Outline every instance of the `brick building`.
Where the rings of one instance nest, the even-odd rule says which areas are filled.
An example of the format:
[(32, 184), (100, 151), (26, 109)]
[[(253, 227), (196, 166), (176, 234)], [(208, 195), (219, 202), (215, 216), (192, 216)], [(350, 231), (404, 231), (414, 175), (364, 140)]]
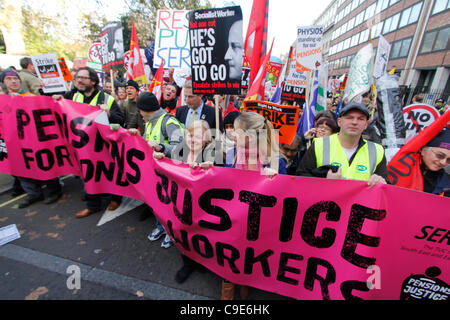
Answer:
[(389, 59), (388, 70), (395, 68), (400, 77), (400, 84), (411, 96), (417, 92), (426, 93), (426, 102), (433, 103), (438, 98), (448, 99), (450, 92), (450, 9), (450, 0), (333, 0), (313, 24), (324, 26), (324, 38), (323, 43), (324, 58), (329, 61), (329, 76), (338, 77), (348, 72), (351, 60), (357, 52), (371, 40), (376, 51), (377, 43), (381, 34), (392, 45)]

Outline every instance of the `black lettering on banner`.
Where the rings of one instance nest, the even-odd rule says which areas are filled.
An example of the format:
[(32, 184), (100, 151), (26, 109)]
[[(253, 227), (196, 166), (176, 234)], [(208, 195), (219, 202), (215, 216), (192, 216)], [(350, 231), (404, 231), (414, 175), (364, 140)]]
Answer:
[(105, 146), (108, 150), (110, 145), (109, 142), (105, 141), (98, 130), (96, 132), (96, 136), (94, 146), (94, 151), (97, 153), (102, 152), (104, 147)]
[(64, 162), (63, 159), (66, 159), (69, 164), (73, 167), (73, 165), (70, 159), (70, 153), (66, 146), (58, 146), (55, 148), (55, 152), (57, 161), (59, 167), (63, 167), (64, 166)]
[(202, 194), (199, 199), (199, 204), (200, 208), (208, 214), (220, 218), (220, 220), (218, 224), (209, 221), (201, 220), (198, 223), (200, 227), (217, 231), (225, 231), (231, 229), (232, 225), (231, 219), (228, 214), (223, 208), (216, 206), (212, 205), (211, 202), (214, 199), (218, 199), (230, 201), (234, 198), (234, 193), (232, 189), (211, 189)]
[(286, 276), (287, 272), (295, 274), (300, 274), (300, 269), (288, 266), (289, 259), (290, 260), (294, 260), (301, 261), (303, 260), (303, 256), (295, 254), (282, 252), (280, 256), (279, 269), (278, 268), (277, 280), (280, 281), (284, 282), (291, 285), (298, 285), (299, 281), (296, 279), (290, 278)]
[(30, 117), (26, 111), (22, 109), (17, 109), (16, 112), (16, 118), (18, 134), (18, 138), (22, 140), (25, 139), (24, 128), (26, 126), (30, 123), (31, 118)]
[[(229, 266), (233, 273), (237, 274), (241, 274), (235, 263), (240, 257), (240, 253), (239, 252), (236, 248), (231, 245), (219, 242), (217, 242), (216, 245), (216, 249), (217, 261), (218, 265), (224, 267), (225, 263), (225, 259), (227, 261)], [(231, 253), (231, 255), (227, 255), (225, 254), (225, 250), (226, 250)]]
[(80, 161), (81, 168), (83, 171), (83, 165), (87, 166), (86, 167), (86, 173), (84, 174), (83, 181), (86, 182), (90, 181), (94, 176), (95, 169), (94, 165), (91, 160), (87, 159), (83, 159), (81, 160)]
[[(210, 259), (210, 258), (214, 257), (214, 252), (211, 244), (207, 237), (203, 235), (196, 235), (192, 237), (192, 244), (195, 251), (204, 258)], [(202, 252), (200, 243), (203, 243), (204, 252)]]
[[(317, 280), (320, 284), (322, 296), (323, 300), (330, 300), (329, 290), (328, 286), (336, 281), (336, 272), (333, 266), (327, 261), (319, 258), (312, 257), (308, 259), (307, 268), (305, 278), (304, 287), (308, 290), (313, 291), (314, 287), (314, 282)], [(320, 276), (317, 271), (319, 265), (326, 269), (326, 273), (325, 277)]]
[(183, 248), (187, 251), (190, 251), (190, 248), (188, 238), (188, 233), (184, 230), (180, 230), (181, 238), (181, 240), (176, 237), (173, 230), (173, 224), (171, 220), (168, 220), (167, 223), (169, 233), (172, 239), (177, 243), (181, 244)]
[[(44, 171), (48, 171), (53, 167), (55, 163), (55, 159), (53, 154), (50, 150), (46, 149), (43, 149), (36, 152), (36, 162), (38, 166), (39, 169)], [(48, 161), (44, 161), (44, 157), (46, 160)]]
[(129, 150), (128, 150), (126, 158), (127, 158), (127, 162), (129, 167), (134, 170), (135, 174), (131, 175), (130, 173), (126, 173), (127, 180), (131, 183), (135, 185), (139, 183), (141, 179), (141, 173), (139, 165), (134, 162), (134, 158), (139, 159), (137, 160), (144, 161), (145, 159), (145, 153), (142, 151), (133, 148)]
[(22, 148), (21, 150), (22, 152), (23, 158), (25, 162), (26, 168), (29, 169), (30, 169), (30, 162), (34, 162), (34, 158), (27, 155), (27, 153), (31, 153), (34, 151), (31, 149)]
[(252, 241), (258, 240), (259, 234), (261, 211), (261, 207), (275, 207), (277, 200), (274, 196), (268, 196), (247, 191), (241, 191), (239, 194), (239, 201), (249, 204), (248, 218), (247, 229), (247, 240)]
[(191, 193), (187, 188), (184, 195), (184, 199), (182, 213), (179, 211), (176, 204), (178, 196), (178, 186), (175, 181), (172, 181), (171, 188), (171, 197), (170, 197), (173, 204), (173, 211), (176, 217), (184, 224), (189, 226), (192, 225), (192, 195)]
[(364, 282), (349, 280), (351, 281), (346, 281), (341, 284), (340, 289), (343, 296), (345, 300), (364, 300), (358, 296), (354, 296), (352, 292), (354, 290), (362, 291), (363, 292), (367, 292), (370, 290), (366, 282)]
[(106, 167), (106, 165), (104, 161), (98, 161), (97, 163), (95, 177), (95, 182), (100, 182), (102, 175), (104, 175), (107, 180), (111, 182), (113, 181), (114, 177), (115, 167), (115, 163), (113, 162), (109, 163), (109, 167)]
[[(400, 169), (399, 167), (391, 166), (388, 167), (388, 175), (389, 183), (393, 184), (394, 186), (398, 181), (398, 176), (404, 177), (408, 177), (412, 172), (412, 167), (415, 166), (415, 161), (411, 154), (407, 154), (402, 157), (402, 158), (398, 160), (398, 163), (402, 165), (408, 171), (404, 172), (403, 172), (398, 169)], [(408, 163), (407, 160), (410, 160), (411, 163)]]
[[(155, 170), (155, 174), (159, 177), (161, 178), (161, 182), (157, 182), (156, 189), (158, 197), (158, 198), (161, 202), (165, 204), (169, 204), (171, 201), (169, 195), (168, 197), (169, 179), (163, 174), (162, 174)], [(165, 191), (165, 195), (163, 195), (163, 190)]]
[(279, 240), (282, 242), (289, 242), (292, 238), (295, 221), (297, 213), (298, 204), (298, 200), (295, 198), (285, 198), (283, 206), (283, 211), (282, 220), (280, 225)]
[(70, 123), (70, 127), (73, 134), (81, 138), (80, 139), (79, 141), (72, 140), (72, 146), (75, 148), (80, 149), (87, 145), (89, 142), (89, 136), (85, 131), (78, 129), (77, 130), (77, 125), (90, 126), (92, 125), (92, 121), (89, 119), (82, 117), (78, 117), (73, 119)]
[(322, 201), (315, 204), (308, 209), (305, 213), (303, 220), (301, 231), (301, 235), (304, 241), (313, 247), (320, 248), (327, 248), (331, 247), (334, 243), (336, 236), (336, 232), (334, 229), (326, 228), (323, 229), (321, 236), (317, 237), (315, 235), (316, 229), (319, 219), (319, 217), (322, 212), (326, 212), (326, 221), (339, 221), (341, 213), (341, 209), (335, 202), (331, 201)]
[(416, 236), (413, 238), (417, 239), (422, 240), (428, 237), (428, 233), (427, 229), (430, 229), (430, 231), (434, 229), (434, 227), (432, 226), (424, 226), (421, 230), (421, 231), (423, 234), (423, 236)]
[(259, 262), (261, 265), (263, 273), (265, 277), (270, 277), (271, 275), (270, 268), (268, 260), (268, 258), (274, 254), (274, 251), (270, 249), (267, 250), (261, 254), (259, 256), (255, 257), (255, 251), (253, 248), (249, 247), (247, 248), (246, 249), (245, 258), (244, 273), (248, 275), (253, 273), (253, 265)]
[(58, 139), (58, 135), (56, 134), (47, 134), (45, 133), (45, 129), (46, 127), (50, 127), (55, 125), (55, 121), (43, 121), (42, 117), (48, 115), (52, 115), (52, 110), (50, 109), (37, 109), (39, 110), (34, 110), (32, 111), (36, 127), (37, 136), (39, 141), (42, 142)]
[(345, 239), (341, 254), (343, 258), (354, 265), (365, 269), (375, 264), (376, 258), (365, 257), (357, 254), (356, 250), (358, 243), (372, 247), (378, 247), (381, 239), (378, 237), (368, 236), (361, 233), (361, 232), (365, 219), (368, 219), (376, 221), (382, 221), (386, 216), (386, 211), (384, 210), (372, 209), (355, 203), (352, 207)]
[(61, 136), (68, 138), (68, 133), (67, 118), (67, 114), (63, 113), (61, 118), (61, 116), (59, 113), (55, 112), (54, 115), (60, 131)]
[(122, 182), (123, 175), (124, 177), (125, 156), (125, 145), (126, 144), (122, 143), (121, 150), (119, 153), (119, 147), (116, 141), (111, 141), (111, 156), (117, 165), (118, 169), (118, 172), (116, 180), (116, 185), (125, 187), (129, 185), (129, 183), (126, 179)]

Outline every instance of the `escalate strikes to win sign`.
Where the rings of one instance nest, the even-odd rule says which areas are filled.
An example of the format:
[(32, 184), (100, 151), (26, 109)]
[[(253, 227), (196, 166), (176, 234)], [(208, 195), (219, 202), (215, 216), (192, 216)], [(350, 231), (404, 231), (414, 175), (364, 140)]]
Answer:
[(242, 12), (239, 6), (225, 8), (193, 11), (189, 15), (189, 30), (191, 54), (191, 64), (193, 87), (193, 94), (240, 94), (244, 51), (243, 50), (243, 42), (242, 31), (243, 25)]

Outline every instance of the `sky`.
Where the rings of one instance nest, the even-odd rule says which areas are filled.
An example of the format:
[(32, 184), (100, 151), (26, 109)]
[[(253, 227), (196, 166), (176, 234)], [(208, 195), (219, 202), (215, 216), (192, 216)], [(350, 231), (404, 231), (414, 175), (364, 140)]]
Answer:
[[(278, 0), (269, 2), (269, 16), (268, 47), (272, 43), (272, 39), (275, 38), (274, 46), (272, 51), (272, 55), (278, 57), (289, 52), (290, 47), (295, 40), (297, 27), (302, 26), (310, 26), (313, 22), (326, 8), (330, 4), (332, 0)], [(49, 9), (51, 13), (56, 8), (63, 6), (57, 4), (64, 3), (66, 10), (77, 10), (81, 7), (87, 8), (93, 0), (79, 0), (75, 1), (61, 0), (32, 0), (32, 3), (39, 6), (43, 10)], [(213, 6), (218, 8), (228, 6), (237, 5), (241, 5), (244, 21), (243, 35), (245, 40), (246, 31), (251, 12), (253, 1), (249, 0), (210, 0)], [(105, 15), (108, 20), (113, 21), (117, 20), (120, 16), (127, 8), (123, 0), (101, 0), (105, 5), (99, 10), (104, 10)], [(75, 20), (77, 15), (71, 16)]]
[[(310, 26), (313, 22), (326, 8), (331, 2), (331, 0), (276, 0), (269, 3), (269, 18), (268, 47), (272, 43), (272, 39), (275, 37), (274, 47), (271, 54), (278, 57), (282, 54), (287, 54), (290, 47), (296, 38), (297, 27), (302, 26)], [(249, 0), (236, 0), (232, 1), (228, 0), (210, 0), (213, 6), (220, 7), (235, 5), (241, 5), (244, 21), (244, 28), (243, 32), (245, 37), (249, 19), (251, 12), (253, 1)], [(108, 6), (105, 6), (105, 13), (108, 19), (117, 19), (117, 13), (123, 10), (124, 6), (122, 0), (107, 0)]]

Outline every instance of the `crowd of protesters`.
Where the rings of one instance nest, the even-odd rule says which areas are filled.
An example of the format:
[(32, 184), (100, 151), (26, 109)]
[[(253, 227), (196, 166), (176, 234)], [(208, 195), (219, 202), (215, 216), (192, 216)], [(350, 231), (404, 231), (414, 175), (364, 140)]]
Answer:
[[(127, 128), (130, 134), (142, 136), (154, 150), (154, 159), (175, 158), (189, 164), (193, 168), (199, 167), (206, 171), (212, 166), (261, 171), (269, 180), (278, 174), (296, 175), (332, 179), (350, 179), (367, 181), (368, 187), (372, 187), (378, 183), (389, 183), (386, 157), (379, 137), (374, 129), (376, 118), (376, 105), (372, 96), (366, 94), (361, 102), (346, 104), (337, 115), (336, 110), (341, 98), (337, 95), (328, 97), (326, 110), (318, 113), (315, 118), (314, 127), (303, 134), (297, 134), (291, 144), (279, 144), (271, 140), (272, 135), (267, 133), (267, 142), (262, 151), (253, 149), (252, 139), (257, 139), (254, 133), (260, 130), (274, 131), (272, 124), (257, 113), (240, 113), (245, 95), (212, 97), (193, 93), (191, 80), (187, 80), (181, 89), (170, 76), (165, 80), (160, 101), (151, 93), (134, 81), (124, 79), (121, 73), (116, 78), (107, 80), (103, 89), (99, 88), (99, 78), (95, 71), (85, 66), (74, 72), (70, 91), (53, 95), (54, 100), (67, 99), (99, 107), (107, 113), (113, 131), (120, 127)], [(424, 191), (450, 197), (450, 180), (445, 168), (449, 165), (450, 153), (450, 130), (444, 130), (416, 153), (421, 160), (421, 177), (424, 181)], [(43, 95), (43, 83), (36, 75), (30, 59), (25, 57), (21, 62), (22, 70), (18, 71), (11, 68), (0, 71), (0, 94), (28, 96)], [(19, 204), (19, 208), (27, 208), (40, 200), (48, 204), (56, 202), (64, 193), (59, 179), (44, 181), (15, 177), (12, 195), (17, 196), (23, 193), (28, 194)], [(121, 205), (122, 197), (114, 195), (97, 195), (85, 194), (86, 208), (75, 214), (78, 219), (103, 211), (102, 197), (109, 196), (108, 210), (115, 210)], [(183, 263), (175, 278), (178, 283), (183, 283), (193, 271), (205, 269), (183, 255)], [(155, 227), (147, 236), (151, 242), (164, 237), (161, 247), (168, 248), (174, 243), (157, 219)], [(221, 299), (234, 299), (235, 285), (224, 280)], [(442, 114), (448, 110), (450, 104), (439, 98), (435, 105)], [(152, 214), (152, 207), (148, 206), (140, 218), (144, 220)], [(182, 91), (184, 95), (185, 105), (177, 107)], [(245, 298), (248, 294), (248, 287), (241, 289), (241, 297)], [(219, 120), (213, 101), (219, 101)], [(361, 166), (369, 168), (364, 175), (358, 171)], [(42, 186), (45, 182), (47, 186), (47, 197), (43, 194)], [(416, 96), (414, 102), (420, 102), (421, 96)], [(216, 139), (217, 128), (220, 132), (220, 139)], [(285, 100), (282, 104), (291, 104)], [(249, 161), (253, 157), (256, 161)]]

